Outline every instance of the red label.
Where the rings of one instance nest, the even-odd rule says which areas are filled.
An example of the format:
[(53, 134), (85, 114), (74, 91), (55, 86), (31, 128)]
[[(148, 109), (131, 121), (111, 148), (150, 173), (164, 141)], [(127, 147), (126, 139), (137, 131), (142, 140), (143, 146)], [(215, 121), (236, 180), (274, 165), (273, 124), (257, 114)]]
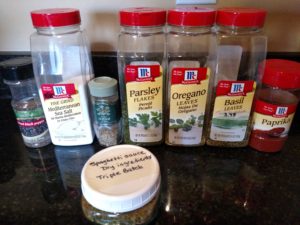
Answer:
[(216, 95), (219, 96), (244, 96), (248, 93), (253, 91), (254, 89), (254, 81), (219, 81), (218, 85), (217, 86)]
[(42, 84), (41, 87), (42, 92), (45, 100), (48, 99), (55, 98), (53, 99), (67, 98), (71, 98), (71, 95), (76, 94), (77, 92), (74, 84)]
[(207, 76), (207, 68), (173, 68), (172, 72), (171, 83), (172, 84), (200, 84), (202, 80), (205, 80)]
[(29, 127), (34, 127), (42, 124), (46, 122), (45, 119), (41, 118), (43, 119), (33, 120), (29, 122), (28, 122), (24, 120), (17, 120), (17, 122), (20, 126)]
[(287, 117), (295, 112), (297, 107), (297, 104), (291, 105), (276, 105), (265, 102), (260, 100), (256, 100), (255, 103), (255, 112), (265, 115), (269, 115), (276, 118)]
[(138, 82), (155, 81), (155, 78), (160, 76), (160, 66), (158, 65), (141, 65), (137, 66), (126, 66), (125, 71), (125, 82)]

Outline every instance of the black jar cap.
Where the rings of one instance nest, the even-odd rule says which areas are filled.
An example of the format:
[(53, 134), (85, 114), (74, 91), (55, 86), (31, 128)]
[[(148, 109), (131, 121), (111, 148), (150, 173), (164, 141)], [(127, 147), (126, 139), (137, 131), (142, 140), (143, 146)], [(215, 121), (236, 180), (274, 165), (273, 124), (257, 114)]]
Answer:
[(18, 58), (13, 58), (0, 62), (0, 72), (4, 80), (11, 81), (26, 80), (34, 77), (32, 63), (31, 57), (16, 57)]

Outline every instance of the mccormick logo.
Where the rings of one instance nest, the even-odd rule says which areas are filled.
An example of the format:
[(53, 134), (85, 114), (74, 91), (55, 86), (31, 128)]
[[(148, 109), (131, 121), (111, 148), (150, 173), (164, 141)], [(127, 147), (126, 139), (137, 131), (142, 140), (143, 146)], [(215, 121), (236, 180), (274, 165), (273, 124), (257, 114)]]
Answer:
[(242, 93), (244, 92), (244, 88), (245, 84), (243, 83), (232, 83), (231, 89), (230, 93), (234, 94), (238, 93)]
[(198, 71), (196, 70), (186, 70), (184, 76), (184, 80), (187, 81), (192, 81), (197, 80), (198, 76)]
[(281, 117), (282, 116), (286, 116), (287, 115), (288, 107), (277, 107), (276, 110), (275, 116)]
[(150, 78), (151, 76), (150, 68), (147, 68), (141, 67), (139, 68), (138, 69), (138, 78)]
[(64, 86), (53, 86), (54, 95), (58, 96), (65, 95), (67, 94), (66, 87)]

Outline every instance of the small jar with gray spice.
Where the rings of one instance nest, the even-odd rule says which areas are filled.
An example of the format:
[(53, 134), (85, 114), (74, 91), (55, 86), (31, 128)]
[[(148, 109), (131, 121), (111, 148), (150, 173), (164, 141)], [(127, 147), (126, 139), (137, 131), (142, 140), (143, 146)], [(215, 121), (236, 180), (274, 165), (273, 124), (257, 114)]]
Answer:
[(113, 78), (104, 76), (92, 79), (88, 84), (90, 92), (93, 109), (93, 113), (94, 117), (93, 121), (94, 129), (100, 145), (105, 146), (110, 146), (119, 144), (122, 140), (121, 118), (121, 114), (119, 105), (119, 101), (117, 84), (117, 80)]

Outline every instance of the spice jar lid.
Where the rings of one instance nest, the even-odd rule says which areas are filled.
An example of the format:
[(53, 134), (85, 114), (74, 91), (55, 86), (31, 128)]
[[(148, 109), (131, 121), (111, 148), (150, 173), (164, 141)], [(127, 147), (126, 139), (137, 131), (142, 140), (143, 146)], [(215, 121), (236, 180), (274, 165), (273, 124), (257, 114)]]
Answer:
[(218, 25), (229, 26), (250, 27), (262, 27), (264, 24), (265, 18), (267, 13), (266, 10), (262, 9), (254, 8), (224, 8), (217, 10), (216, 24), (217, 23)]
[(166, 12), (164, 9), (156, 8), (145, 7), (142, 7), (138, 8), (131, 8), (123, 9), (119, 12), (120, 18), (120, 24), (123, 26), (157, 26), (164, 25), (166, 21)]
[(300, 63), (294, 61), (278, 59), (267, 59), (269, 60), (265, 60), (265, 67), (262, 82), (267, 85), (284, 89), (295, 89), (300, 88)]
[(88, 83), (89, 88), (90, 92), (91, 95), (97, 97), (106, 97), (115, 95), (118, 91), (117, 86), (117, 80), (113, 78), (105, 76), (101, 76), (103, 77), (98, 77), (91, 80)]
[(44, 9), (32, 11), (31, 14), (32, 22), (35, 27), (56, 27), (73, 25), (80, 24), (81, 22), (80, 13), (78, 9), (66, 8), (51, 8), (49, 9)]
[(7, 81), (16, 81), (29, 79), (34, 77), (32, 63), (31, 57), (17, 57), (0, 62), (0, 69), (2, 77)]
[(84, 166), (81, 175), (82, 193), (86, 200), (94, 207), (100, 210), (117, 213), (128, 212), (142, 207), (152, 200), (159, 191), (161, 182), (159, 164), (155, 156), (149, 151), (142, 147), (131, 145), (116, 145), (102, 150), (91, 157)]
[(207, 8), (193, 7), (189, 7), (185, 8), (182, 8), (172, 9), (168, 11), (168, 17), (167, 21), (169, 25), (184, 26), (211, 26), (214, 24), (215, 20), (215, 13), (216, 13), (214, 9)]

